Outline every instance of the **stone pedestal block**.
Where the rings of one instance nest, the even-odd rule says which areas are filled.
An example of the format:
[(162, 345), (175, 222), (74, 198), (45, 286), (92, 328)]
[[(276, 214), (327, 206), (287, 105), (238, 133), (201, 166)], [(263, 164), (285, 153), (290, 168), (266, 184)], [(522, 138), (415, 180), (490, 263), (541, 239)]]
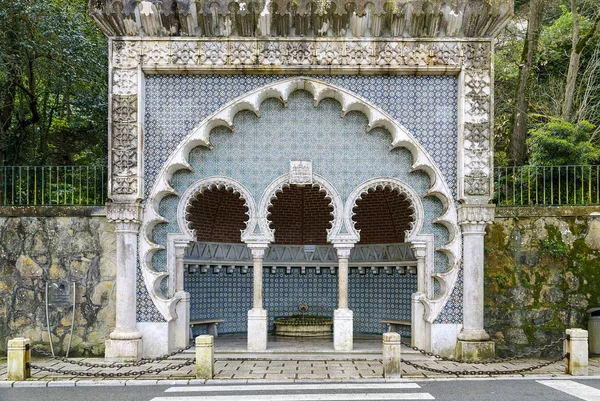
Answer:
[(8, 341), (7, 356), (7, 380), (21, 381), (25, 380), (31, 376), (31, 369), (28, 364), (29, 364), (31, 358), (30, 339), (26, 338), (16, 338)]
[(261, 309), (252, 309), (248, 311), (248, 351), (265, 351), (267, 348), (267, 317), (268, 315), (267, 310)]
[(588, 333), (586, 330), (578, 329), (567, 329), (566, 332), (567, 338), (564, 345), (565, 352), (569, 354), (569, 357), (566, 362), (566, 373), (575, 376), (588, 376)]
[(175, 297), (180, 299), (176, 306), (177, 319), (175, 323), (176, 327), (174, 331), (174, 345), (176, 349), (185, 348), (189, 343), (191, 334), (190, 331), (190, 296), (189, 292), (179, 291), (175, 293)]
[(431, 347), (431, 339), (430, 324), (424, 320), (425, 307), (421, 301), (421, 299), (425, 298), (425, 293), (417, 292), (411, 295), (411, 314), (412, 318), (411, 333), (411, 337), (412, 345), (425, 350), (429, 351)]
[(351, 351), (353, 348), (353, 312), (348, 309), (336, 309), (334, 312), (334, 349), (337, 351)]
[(105, 359), (109, 362), (115, 362), (136, 361), (142, 358), (143, 352), (143, 343), (141, 338), (139, 339), (117, 340), (105, 340)]
[(401, 378), (401, 336), (397, 333), (389, 332), (383, 334), (383, 372), (384, 378)]
[(458, 340), (457, 345), (457, 358), (463, 360), (480, 360), (491, 359), (495, 357), (495, 343), (492, 341), (468, 341)]
[(195, 338), (196, 357), (196, 378), (201, 379), (212, 379), (214, 375), (214, 338), (210, 335), (202, 335)]

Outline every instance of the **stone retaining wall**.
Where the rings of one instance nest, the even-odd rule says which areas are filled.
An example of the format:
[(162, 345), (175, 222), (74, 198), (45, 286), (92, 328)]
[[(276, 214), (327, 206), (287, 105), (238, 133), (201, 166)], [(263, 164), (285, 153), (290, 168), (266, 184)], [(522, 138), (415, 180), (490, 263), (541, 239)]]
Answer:
[[(75, 323), (70, 355), (103, 355), (104, 343), (115, 324), (115, 238), (113, 225), (106, 220), (103, 208), (77, 207), (36, 207), (18, 208), (0, 207), (0, 244), (0, 354), (6, 354), (7, 339), (22, 336), (30, 338), (33, 345), (40, 345), (49, 350), (46, 316), (45, 287), (47, 281), (51, 283), (76, 283), (76, 300)], [(63, 356), (68, 346), (72, 319), (72, 307), (49, 307), (49, 318), (55, 353)]]
[(496, 350), (499, 355), (508, 354), (547, 344), (552, 340), (560, 337), (566, 328), (587, 328), (586, 310), (593, 307), (600, 307), (600, 214), (593, 216), (600, 211), (600, 207), (517, 207), (511, 208), (498, 208), (494, 224), (488, 226), (485, 241), (485, 300), (486, 304), (485, 317), (486, 328), (496, 342)]
[[(486, 328), (497, 343), (498, 354), (502, 355), (543, 345), (560, 336), (567, 327), (586, 327), (586, 310), (600, 305), (600, 216), (589, 216), (600, 208), (580, 207), (559, 208), (498, 208), (495, 223), (488, 227), (485, 246), (486, 256), (485, 286), (486, 308)], [(104, 341), (113, 329), (115, 320), (115, 241), (113, 224), (106, 222), (103, 208), (76, 208), (64, 207), (0, 208), (0, 239), (0, 354), (5, 354), (8, 338), (28, 336), (34, 344), (49, 349), (45, 308), (45, 282), (75, 282), (77, 287), (75, 327), (70, 355), (103, 355)], [(71, 308), (50, 308), (49, 316), (55, 353), (63, 356), (68, 345), (71, 322)]]

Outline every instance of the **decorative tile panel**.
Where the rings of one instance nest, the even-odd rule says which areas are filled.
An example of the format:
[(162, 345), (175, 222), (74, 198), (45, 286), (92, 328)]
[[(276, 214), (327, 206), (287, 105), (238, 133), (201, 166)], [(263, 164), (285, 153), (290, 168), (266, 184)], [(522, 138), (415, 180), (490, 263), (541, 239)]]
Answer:
[(464, 279), (462, 266), (461, 267), (452, 293), (445, 306), (434, 322), (435, 323), (440, 323), (455, 324), (463, 322), (463, 281)]
[[(456, 192), (457, 122), (457, 78), (440, 76), (411, 77), (399, 76), (315, 76), (317, 78), (350, 90), (381, 108), (409, 130), (431, 155), (440, 169), (452, 191)], [(146, 78), (146, 105), (144, 158), (145, 162), (145, 191), (147, 196), (161, 167), (180, 141), (199, 123), (226, 103), (248, 91), (290, 76), (243, 75), (221, 76), (206, 75), (194, 76), (170, 75), (153, 75)], [(390, 137), (383, 139), (389, 142)]]
[[(359, 333), (383, 333), (388, 328), (379, 321), (386, 319), (411, 320), (411, 294), (415, 292), (417, 287), (416, 275), (402, 275), (394, 271), (390, 275), (380, 268), (376, 273), (367, 269), (364, 274), (359, 274), (358, 269), (352, 267), (349, 271), (349, 307), (354, 313), (354, 332)], [(218, 326), (220, 333), (238, 333), (247, 331), (247, 311), (252, 308), (252, 268), (245, 274), (239, 269), (235, 269), (229, 273), (224, 269), (215, 274), (212, 270), (205, 273), (184, 274), (185, 290), (191, 294), (191, 320), (216, 318), (226, 320)], [(277, 318), (299, 314), (298, 308), (300, 304), (307, 304), (309, 308), (307, 314), (333, 317), (333, 312), (337, 307), (337, 275), (324, 271), (319, 274), (315, 268), (308, 267), (303, 274), (299, 268), (292, 268), (290, 273), (286, 273), (285, 268), (263, 269), (264, 297), (264, 306), (269, 315), (269, 331), (274, 331), (273, 320)], [(204, 334), (205, 327), (194, 328), (194, 335)], [(410, 327), (402, 328), (401, 335), (410, 337)]]
[[(290, 160), (312, 160), (315, 173), (322, 175), (333, 184), (344, 198), (359, 184), (375, 176), (395, 176), (409, 184), (420, 194), (424, 194), (430, 186), (429, 178), (422, 172), (408, 173), (413, 160), (409, 152), (403, 149), (388, 150), (390, 136), (384, 129), (375, 129), (366, 135), (366, 117), (360, 113), (353, 112), (340, 119), (340, 104), (330, 99), (323, 100), (316, 109), (311, 97), (303, 92), (296, 92), (290, 96), (288, 108), (272, 98), (262, 104), (260, 118), (249, 112), (238, 113), (234, 119), (235, 133), (223, 128), (214, 129), (211, 136), (212, 150), (197, 148), (190, 153), (189, 162), (194, 168), (193, 173), (181, 170), (173, 175), (172, 186), (181, 194), (189, 185), (201, 178), (214, 175), (231, 177), (242, 183), (258, 200), (269, 183), (280, 175), (288, 172)], [(170, 102), (177, 102), (177, 96), (167, 96), (160, 101), (147, 99), (149, 111), (155, 109), (167, 122), (151, 113), (147, 115), (147, 134), (148, 148), (153, 148), (160, 155), (169, 155), (173, 141), (168, 142), (166, 138), (158, 142), (158, 133), (175, 131), (156, 129), (163, 124), (174, 123), (184, 133), (193, 127), (194, 122), (186, 119), (183, 113), (181, 121), (172, 117)], [(436, 234), (436, 247), (444, 244), (449, 238), (445, 228), (431, 222), (443, 212), (441, 202), (433, 197), (427, 197), (422, 200), (425, 212), (424, 233)], [(169, 196), (160, 203), (160, 214), (172, 223), (157, 225), (153, 233), (153, 241), (165, 245), (168, 232), (178, 232), (176, 221), (177, 196)], [(158, 251), (153, 258), (154, 268), (159, 271), (165, 271), (165, 251)], [(444, 271), (448, 260), (443, 254), (436, 252), (436, 271)], [(147, 156), (146, 166), (154, 169), (154, 175), (160, 164), (153, 164), (155, 158)], [(218, 93), (215, 82), (211, 82), (209, 86)], [(331, 143), (337, 143), (335, 152), (331, 147)], [(177, 77), (176, 82), (185, 78)]]

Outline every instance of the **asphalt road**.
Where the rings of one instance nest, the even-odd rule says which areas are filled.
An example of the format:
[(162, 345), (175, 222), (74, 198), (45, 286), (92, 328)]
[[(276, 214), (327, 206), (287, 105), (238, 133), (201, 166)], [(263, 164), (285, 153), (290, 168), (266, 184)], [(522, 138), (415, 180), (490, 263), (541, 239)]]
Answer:
[(569, 401), (573, 400), (600, 401), (600, 379), (560, 380), (525, 379), (511, 380), (485, 379), (477, 380), (460, 379), (438, 380), (383, 383), (356, 382), (352, 383), (301, 383), (211, 384), (196, 386), (115, 386), (23, 388), (0, 389), (0, 401), (61, 401), (72, 400), (95, 401), (275, 401), (351, 400), (410, 400), (479, 401)]

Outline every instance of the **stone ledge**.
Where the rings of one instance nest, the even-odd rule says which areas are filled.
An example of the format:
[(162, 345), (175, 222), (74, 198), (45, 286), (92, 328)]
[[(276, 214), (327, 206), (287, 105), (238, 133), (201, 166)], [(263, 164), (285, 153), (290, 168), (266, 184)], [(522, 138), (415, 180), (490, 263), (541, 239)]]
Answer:
[(314, 2), (310, 0), (260, 0), (243, 4), (233, 0), (211, 0), (156, 2), (128, 0), (88, 0), (89, 14), (107, 36), (235, 36), (249, 37), (258, 36), (289, 36), (293, 34), (304, 36), (351, 36), (444, 37), (470, 37), (495, 36), (513, 14), (514, 0), (457, 0), (450, 2), (442, 0), (407, 0), (390, 2), (386, 0), (372, 0), (368, 2), (356, 0), (330, 0), (323, 2)]
[(0, 217), (99, 217), (106, 216), (106, 210), (104, 206), (0, 206)]
[(495, 219), (500, 219), (524, 217), (588, 217), (593, 213), (600, 213), (600, 205), (594, 206), (530, 206), (508, 207), (496, 207)]

